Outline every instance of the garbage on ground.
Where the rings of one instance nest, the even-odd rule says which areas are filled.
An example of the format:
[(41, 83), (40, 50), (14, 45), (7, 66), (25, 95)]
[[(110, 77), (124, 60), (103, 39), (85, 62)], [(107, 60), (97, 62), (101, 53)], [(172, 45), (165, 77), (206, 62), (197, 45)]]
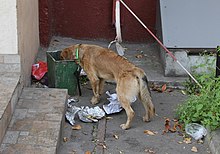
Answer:
[(81, 76), (87, 76), (86, 72), (82, 69), (81, 68), (80, 75)]
[[(110, 97), (106, 99), (109, 100), (110, 103), (106, 105), (103, 105), (103, 107), (104, 111), (108, 114), (111, 114), (119, 112), (124, 109), (121, 107), (123, 106), (121, 106), (119, 101), (118, 100), (117, 95), (116, 93), (110, 94), (109, 91), (106, 91), (106, 94)], [(135, 96), (131, 102), (132, 103), (136, 101), (136, 97)]]
[(74, 121), (76, 113), (81, 109), (81, 108), (74, 106), (70, 106), (72, 107), (68, 106), (69, 108), (69, 111), (66, 112), (65, 116), (67, 120), (68, 120), (71, 125), (74, 125), (75, 123), (75, 119)]
[(98, 120), (99, 120), (105, 116), (105, 112), (99, 107), (97, 106), (93, 108), (87, 107), (89, 106), (84, 107), (84, 106), (79, 107), (73, 106), (69, 103), (68, 104), (68, 110), (65, 115), (67, 120), (68, 120), (71, 125), (74, 125), (75, 123), (75, 117), (77, 113), (79, 118), (79, 119), (84, 122), (98, 122)]
[(80, 120), (84, 121), (85, 122), (98, 122), (98, 120), (105, 116), (105, 112), (98, 106), (97, 106), (93, 108), (89, 108), (88, 106), (84, 107), (81, 107), (81, 110), (79, 110), (78, 115)]
[(74, 97), (70, 97), (68, 100), (67, 106), (70, 106), (71, 108), (70, 103), (75, 103), (79, 101), (78, 98)]
[(187, 124), (185, 127), (185, 130), (187, 134), (191, 136), (196, 140), (202, 139), (205, 135), (206, 137), (207, 131), (202, 125), (195, 123), (189, 123), (191, 124)]
[(48, 76), (47, 74), (48, 70), (47, 63), (42, 61), (40, 61), (37, 63), (32, 65), (32, 82), (34, 83), (35, 87), (40, 88), (47, 88), (48, 84)]
[(47, 67), (47, 63), (42, 61), (40, 61), (37, 63), (32, 65), (32, 75), (35, 79), (39, 80), (43, 78), (43, 76), (47, 73), (48, 69)]

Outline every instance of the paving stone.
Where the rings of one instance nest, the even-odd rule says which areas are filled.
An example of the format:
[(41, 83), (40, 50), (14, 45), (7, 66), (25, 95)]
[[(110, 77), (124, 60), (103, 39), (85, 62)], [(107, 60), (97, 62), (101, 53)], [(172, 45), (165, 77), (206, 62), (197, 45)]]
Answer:
[(3, 143), (8, 144), (16, 144), (18, 139), (19, 133), (21, 132), (17, 131), (7, 131), (4, 138)]

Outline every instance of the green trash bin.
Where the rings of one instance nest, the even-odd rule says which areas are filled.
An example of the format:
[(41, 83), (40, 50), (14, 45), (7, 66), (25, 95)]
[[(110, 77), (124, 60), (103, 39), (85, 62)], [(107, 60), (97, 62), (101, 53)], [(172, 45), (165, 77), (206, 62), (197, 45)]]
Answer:
[(68, 94), (72, 96), (76, 94), (77, 87), (77, 83), (78, 65), (72, 60), (62, 60), (60, 59), (60, 55), (61, 51), (47, 51), (47, 56), (48, 74), (48, 87), (53, 88), (57, 88), (68, 89)]

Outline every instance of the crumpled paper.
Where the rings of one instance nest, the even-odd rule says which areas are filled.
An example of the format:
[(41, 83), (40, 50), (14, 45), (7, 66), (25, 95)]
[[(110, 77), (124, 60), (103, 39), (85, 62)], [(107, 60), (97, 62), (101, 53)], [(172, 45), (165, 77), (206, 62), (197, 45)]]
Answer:
[(93, 108), (89, 108), (87, 105), (86, 107), (82, 107), (82, 108), (78, 113), (79, 119), (85, 122), (98, 122), (98, 120), (105, 116), (105, 112), (98, 106), (97, 106)]
[[(111, 114), (121, 112), (119, 111), (123, 110), (122, 106), (121, 106), (119, 101), (118, 100), (117, 95), (116, 93), (110, 94), (109, 91), (106, 91), (106, 94), (110, 97), (106, 99), (109, 100), (110, 103), (106, 105), (103, 105), (103, 108), (106, 113), (107, 114)], [(135, 96), (132, 101), (131, 102), (131, 103), (135, 102), (137, 98)]]
[(68, 110), (65, 115), (66, 118), (72, 126), (73, 125), (75, 124), (75, 117), (77, 113), (78, 115), (80, 120), (84, 122), (99, 122), (97, 121), (105, 116), (105, 112), (99, 107), (97, 106), (93, 108), (87, 107), (89, 106), (83, 107), (85, 106), (78, 107), (74, 106), (69, 103), (66, 105), (68, 106)]

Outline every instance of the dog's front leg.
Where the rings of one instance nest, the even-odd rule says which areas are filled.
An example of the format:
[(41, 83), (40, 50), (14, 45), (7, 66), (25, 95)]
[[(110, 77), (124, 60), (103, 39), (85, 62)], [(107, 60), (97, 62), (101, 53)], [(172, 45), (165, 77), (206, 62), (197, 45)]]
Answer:
[(98, 90), (100, 96), (103, 92), (105, 80), (101, 78), (100, 77), (99, 84), (99, 88), (98, 86), (99, 89)]
[(88, 74), (88, 77), (90, 81), (94, 96), (92, 97), (91, 102), (93, 105), (97, 104), (99, 102), (100, 98), (99, 89), (99, 85), (100, 81), (98, 77), (93, 76), (89, 76)]

